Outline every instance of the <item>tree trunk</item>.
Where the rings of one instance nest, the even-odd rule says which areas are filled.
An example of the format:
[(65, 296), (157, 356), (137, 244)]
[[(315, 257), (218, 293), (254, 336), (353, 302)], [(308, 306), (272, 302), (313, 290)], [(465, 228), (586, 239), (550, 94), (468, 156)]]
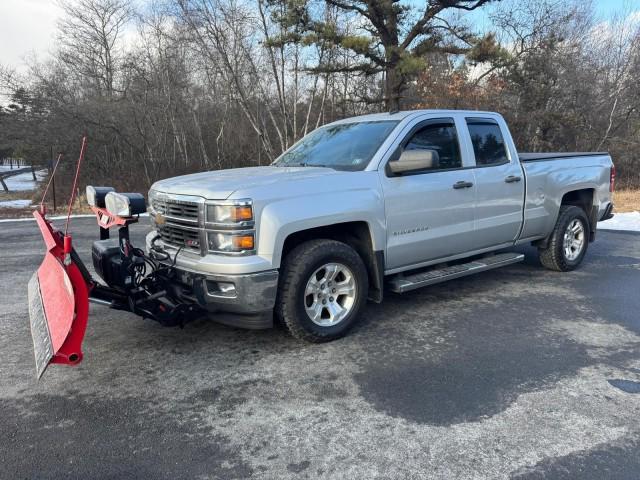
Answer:
[(385, 77), (385, 93), (384, 97), (385, 101), (385, 108), (390, 112), (395, 112), (400, 110), (400, 101), (403, 84), (403, 82), (401, 74), (396, 67), (389, 67), (386, 72)]

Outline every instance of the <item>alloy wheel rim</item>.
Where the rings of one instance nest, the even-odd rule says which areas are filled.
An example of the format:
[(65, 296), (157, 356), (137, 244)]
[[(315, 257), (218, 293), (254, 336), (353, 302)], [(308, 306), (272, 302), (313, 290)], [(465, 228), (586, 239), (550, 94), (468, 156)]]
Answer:
[(577, 219), (573, 219), (568, 225), (564, 235), (563, 246), (565, 258), (570, 261), (576, 260), (581, 254), (585, 244), (585, 229), (582, 222)]
[(345, 319), (354, 307), (357, 293), (357, 285), (352, 271), (345, 265), (332, 262), (324, 265), (319, 268), (311, 275), (306, 284), (303, 301), (306, 313), (313, 323), (323, 327), (335, 326)]

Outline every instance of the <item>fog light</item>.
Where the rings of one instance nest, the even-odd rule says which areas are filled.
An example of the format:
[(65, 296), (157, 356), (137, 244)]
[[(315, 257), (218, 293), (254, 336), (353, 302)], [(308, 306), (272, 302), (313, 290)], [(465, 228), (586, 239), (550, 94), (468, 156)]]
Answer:
[(217, 282), (218, 288), (221, 293), (235, 293), (235, 286), (233, 283), (227, 282)]
[(213, 294), (219, 294), (225, 296), (232, 297), (236, 297), (236, 289), (234, 284), (230, 282), (226, 282), (207, 280), (207, 289), (208, 293)]

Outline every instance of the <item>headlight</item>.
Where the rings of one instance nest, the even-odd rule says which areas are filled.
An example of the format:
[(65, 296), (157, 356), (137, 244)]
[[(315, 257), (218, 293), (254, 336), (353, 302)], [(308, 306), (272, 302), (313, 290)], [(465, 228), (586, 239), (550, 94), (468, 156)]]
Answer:
[(108, 192), (105, 197), (105, 202), (106, 208), (110, 214), (123, 217), (128, 217), (145, 212), (146, 206), (144, 196), (138, 193), (124, 193)]
[(254, 233), (230, 233), (208, 232), (208, 246), (210, 251), (225, 252), (244, 252), (254, 250)]
[(247, 201), (242, 201), (237, 204), (211, 204), (207, 205), (207, 210), (206, 214), (207, 222), (212, 223), (228, 225), (232, 225), (253, 221), (253, 213), (251, 204)]
[(102, 208), (105, 208), (105, 197), (107, 193), (116, 191), (113, 187), (102, 187), (86, 186), (86, 194), (87, 202), (90, 206)]

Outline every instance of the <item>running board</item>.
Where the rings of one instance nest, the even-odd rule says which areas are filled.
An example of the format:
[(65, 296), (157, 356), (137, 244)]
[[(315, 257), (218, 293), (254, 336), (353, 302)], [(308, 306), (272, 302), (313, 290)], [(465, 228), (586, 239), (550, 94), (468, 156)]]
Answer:
[(400, 293), (462, 277), (520, 262), (525, 258), (523, 254), (513, 253), (502, 253), (460, 264), (436, 269), (428, 270), (408, 275), (399, 275), (390, 280), (388, 284), (391, 291)]

